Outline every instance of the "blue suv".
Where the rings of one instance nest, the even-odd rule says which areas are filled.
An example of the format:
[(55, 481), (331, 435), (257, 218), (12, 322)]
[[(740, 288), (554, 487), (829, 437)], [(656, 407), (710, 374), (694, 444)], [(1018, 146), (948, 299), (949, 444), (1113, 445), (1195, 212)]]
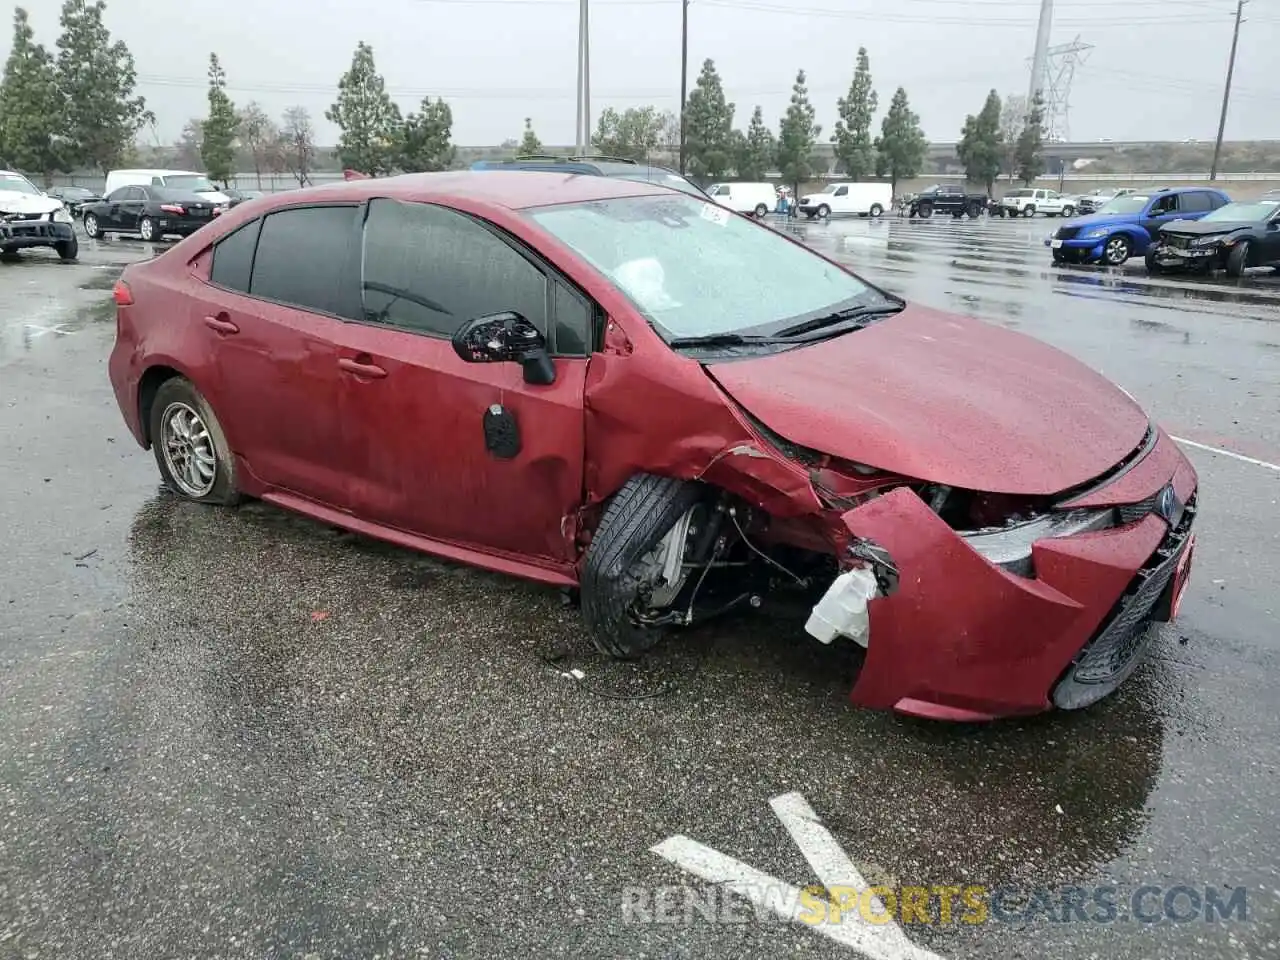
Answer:
[(1230, 202), (1230, 198), (1218, 189), (1194, 187), (1144, 190), (1116, 197), (1102, 205), (1095, 213), (1069, 220), (1043, 242), (1051, 249), (1054, 262), (1100, 263), (1117, 267), (1133, 256), (1143, 256), (1163, 225), (1175, 220), (1196, 220)]

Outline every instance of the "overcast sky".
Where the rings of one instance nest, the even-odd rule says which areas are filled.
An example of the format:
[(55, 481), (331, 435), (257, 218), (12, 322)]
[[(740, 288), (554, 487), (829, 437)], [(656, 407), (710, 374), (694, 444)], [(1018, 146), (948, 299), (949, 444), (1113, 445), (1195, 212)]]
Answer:
[[(158, 138), (173, 141), (189, 117), (203, 115), (208, 52), (219, 53), (236, 103), (257, 99), (274, 116), (296, 103), (311, 110), (324, 143), (337, 137), (322, 115), (359, 39), (370, 43), (393, 97), (408, 111), (427, 94), (446, 97), (453, 109), (456, 144), (493, 144), (519, 135), (527, 115), (545, 144), (572, 144), (574, 137), (578, 0), (108, 0), (107, 22), (115, 37), (127, 42), (136, 58), (140, 89), (158, 118)], [(904, 86), (931, 140), (955, 140), (966, 113), (976, 112), (989, 89), (1025, 94), (1040, 0), (693, 0), (689, 15), (690, 88), (704, 58), (714, 58), (741, 127), (757, 103), (775, 131), (798, 67), (807, 70), (811, 97), (827, 137), (835, 120), (835, 100), (848, 89), (858, 45), (867, 46), (882, 113), (897, 86)], [(1081, 39), (1094, 45), (1072, 85), (1070, 131), (1073, 140), (1214, 138), (1234, 12), (1234, 0), (1057, 0), (1052, 43)], [(592, 118), (605, 106), (679, 108), (681, 0), (590, 0)], [(1280, 138), (1280, 90), (1273, 67), (1280, 30), (1280, 0), (1250, 0), (1240, 42), (1227, 139)], [(39, 40), (52, 47), (57, 35), (58, 0), (25, 0)]]

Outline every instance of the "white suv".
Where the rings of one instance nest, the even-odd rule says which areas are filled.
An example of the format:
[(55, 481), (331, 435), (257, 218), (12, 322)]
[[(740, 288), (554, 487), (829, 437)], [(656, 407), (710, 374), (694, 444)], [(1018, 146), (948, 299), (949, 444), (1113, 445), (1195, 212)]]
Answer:
[(1031, 217), (1041, 212), (1047, 216), (1058, 216), (1069, 217), (1073, 216), (1078, 205), (1077, 197), (1062, 194), (1052, 190), (1027, 188), (1008, 191), (998, 204), (998, 215), (1019, 216)]

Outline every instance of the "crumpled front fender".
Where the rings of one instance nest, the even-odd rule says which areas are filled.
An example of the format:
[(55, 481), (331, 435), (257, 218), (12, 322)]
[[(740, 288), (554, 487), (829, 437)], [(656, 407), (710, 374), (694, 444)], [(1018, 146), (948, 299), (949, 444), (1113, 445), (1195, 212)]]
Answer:
[(908, 488), (898, 488), (841, 516), (850, 534), (873, 541), (887, 551), (898, 571), (897, 589), (871, 601), (869, 639), (865, 662), (850, 696), (857, 705), (938, 719), (972, 721), (1048, 710), (1050, 689), (1103, 620), (1165, 533), (1165, 523), (1153, 515), (1127, 526), (1037, 543), (1033, 548), (1036, 579), (1012, 575), (979, 555)]

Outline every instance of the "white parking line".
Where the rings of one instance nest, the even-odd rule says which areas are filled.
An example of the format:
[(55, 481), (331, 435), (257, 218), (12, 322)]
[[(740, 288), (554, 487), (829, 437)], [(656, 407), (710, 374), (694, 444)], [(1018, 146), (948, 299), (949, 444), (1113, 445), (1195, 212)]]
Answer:
[(1176, 436), (1171, 436), (1175, 442), (1211, 453), (1220, 455), (1277, 472), (1280, 472), (1280, 464), (1273, 463), (1244, 455), (1222, 448), (1212, 446)]
[[(863, 955), (870, 960), (944, 960), (940, 956), (911, 943), (896, 922), (884, 913), (884, 905), (875, 897), (871, 901), (873, 911), (884, 918), (874, 922), (867, 920), (853, 904), (843, 905), (816, 921), (801, 889), (679, 834), (656, 845), (650, 850), (690, 874), (717, 885), (782, 918), (800, 924)], [(829, 892), (866, 891), (869, 885), (799, 792), (772, 798), (770, 805)]]

